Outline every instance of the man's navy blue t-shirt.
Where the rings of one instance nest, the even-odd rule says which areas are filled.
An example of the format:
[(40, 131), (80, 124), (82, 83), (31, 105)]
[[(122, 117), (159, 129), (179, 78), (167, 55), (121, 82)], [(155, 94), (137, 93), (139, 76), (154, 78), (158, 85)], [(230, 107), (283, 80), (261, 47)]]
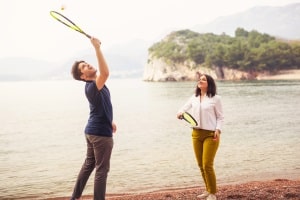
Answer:
[(101, 136), (112, 137), (112, 128), (113, 112), (110, 95), (109, 89), (104, 85), (102, 89), (98, 91), (98, 89), (95, 82), (93, 81), (89, 81), (91, 82), (86, 82), (85, 89), (85, 93), (88, 100), (89, 101), (90, 113), (87, 125), (86, 124), (85, 133), (87, 134)]

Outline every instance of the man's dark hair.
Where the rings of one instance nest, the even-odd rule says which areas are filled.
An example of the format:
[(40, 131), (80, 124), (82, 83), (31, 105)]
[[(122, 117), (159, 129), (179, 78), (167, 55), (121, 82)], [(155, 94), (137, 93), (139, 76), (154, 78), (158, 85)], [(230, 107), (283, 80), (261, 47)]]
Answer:
[(82, 79), (81, 80), (81, 76), (82, 74), (78, 67), (80, 63), (86, 62), (82, 60), (79, 61), (75, 61), (73, 65), (71, 70), (71, 74), (72, 74), (74, 79), (77, 80), (82, 81), (86, 81)]
[[(206, 77), (208, 86), (207, 89), (207, 95), (208, 97), (212, 97), (216, 95), (217, 94), (217, 90), (215, 81), (214, 80), (211, 76), (206, 74), (201, 74), (204, 75)], [(197, 84), (195, 92), (195, 95), (196, 97), (200, 95), (201, 94), (201, 90), (202, 89), (198, 88), (198, 84)]]

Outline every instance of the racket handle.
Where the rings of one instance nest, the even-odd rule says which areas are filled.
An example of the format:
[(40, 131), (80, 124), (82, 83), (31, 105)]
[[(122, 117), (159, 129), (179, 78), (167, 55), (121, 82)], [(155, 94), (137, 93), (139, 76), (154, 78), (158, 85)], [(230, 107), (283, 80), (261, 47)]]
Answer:
[(90, 39), (91, 39), (91, 36), (90, 35), (85, 33), (85, 36)]

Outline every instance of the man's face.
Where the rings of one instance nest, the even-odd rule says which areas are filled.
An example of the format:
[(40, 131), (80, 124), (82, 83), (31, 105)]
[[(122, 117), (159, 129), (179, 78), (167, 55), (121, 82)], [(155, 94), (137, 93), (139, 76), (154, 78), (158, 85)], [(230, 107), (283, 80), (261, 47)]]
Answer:
[(78, 67), (78, 68), (81, 72), (82, 73), (81, 78), (85, 80), (89, 80), (95, 77), (97, 70), (91, 65), (85, 62), (83, 62), (79, 64)]

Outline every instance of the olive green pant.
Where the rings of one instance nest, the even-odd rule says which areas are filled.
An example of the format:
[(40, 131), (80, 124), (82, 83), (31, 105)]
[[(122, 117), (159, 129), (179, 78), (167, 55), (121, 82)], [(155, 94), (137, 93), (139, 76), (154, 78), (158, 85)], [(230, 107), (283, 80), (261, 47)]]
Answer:
[(217, 140), (213, 140), (214, 131), (211, 131), (199, 129), (193, 129), (192, 133), (192, 137), (193, 145), (195, 156), (203, 178), (206, 188), (206, 189), (209, 193), (214, 194), (217, 192), (216, 179), (214, 168), (214, 159), (219, 145), (220, 139), (219, 137)]

